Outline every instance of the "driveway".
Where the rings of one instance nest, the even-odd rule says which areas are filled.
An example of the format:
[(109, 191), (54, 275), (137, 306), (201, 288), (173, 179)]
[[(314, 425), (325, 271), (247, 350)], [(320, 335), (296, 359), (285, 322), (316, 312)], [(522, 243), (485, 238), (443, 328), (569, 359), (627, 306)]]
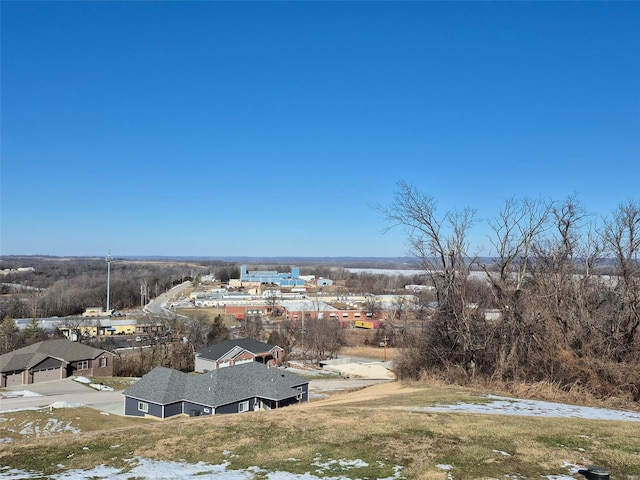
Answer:
[[(0, 390), (0, 412), (32, 408), (45, 407), (57, 402), (65, 402), (71, 404), (78, 404), (113, 414), (124, 415), (124, 398), (120, 391), (98, 391), (84, 384), (68, 379), (64, 379), (27, 385), (15, 386)], [(26, 391), (35, 393), (40, 396), (25, 396), (20, 393)], [(16, 397), (11, 396), (12, 392), (16, 392)]]

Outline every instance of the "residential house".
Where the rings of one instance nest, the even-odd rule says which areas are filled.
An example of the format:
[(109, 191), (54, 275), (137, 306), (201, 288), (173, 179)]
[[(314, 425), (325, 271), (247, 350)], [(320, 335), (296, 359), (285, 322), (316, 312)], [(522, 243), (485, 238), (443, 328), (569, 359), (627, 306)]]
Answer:
[(31, 384), (46, 381), (62, 379), (75, 375), (80, 376), (111, 376), (113, 372), (113, 354), (104, 350), (84, 345), (64, 339), (56, 339), (39, 342), (29, 346), (18, 349), (0, 356), (0, 387), (6, 387)]
[(222, 342), (218, 344), (206, 347), (195, 352), (195, 371), (201, 373), (244, 363), (253, 362), (257, 362), (277, 366), (283, 363), (284, 349), (276, 345), (272, 345), (250, 338), (240, 338)]
[(301, 402), (308, 401), (308, 380), (284, 370), (255, 362), (251, 362), (230, 368), (218, 369), (196, 376), (164, 367), (157, 367), (142, 377), (139, 381), (123, 392), (125, 398), (124, 411), (125, 415), (143, 417), (150, 416), (163, 419), (177, 415), (195, 416), (246, 412), (253, 410), (270, 410)]

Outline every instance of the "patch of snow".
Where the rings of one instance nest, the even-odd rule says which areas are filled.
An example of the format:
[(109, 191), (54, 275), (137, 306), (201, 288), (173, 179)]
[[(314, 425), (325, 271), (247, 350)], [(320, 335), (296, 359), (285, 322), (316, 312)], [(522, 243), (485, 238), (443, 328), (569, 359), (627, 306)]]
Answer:
[(329, 460), (325, 462), (321, 462), (317, 460), (312, 463), (313, 466), (321, 467), (321, 469), (325, 469), (335, 467), (336, 465), (344, 469), (361, 468), (369, 466), (369, 464), (361, 460), (348, 460), (343, 459), (339, 460)]
[(30, 397), (38, 397), (43, 396), (40, 394), (32, 391), (26, 390), (17, 390), (15, 391), (9, 391), (0, 393), (0, 397), (1, 396), (5, 398)]
[[(216, 465), (199, 462), (195, 464), (190, 464), (182, 461), (178, 462), (162, 461), (138, 457), (127, 460), (133, 466), (128, 472), (117, 468), (101, 465), (88, 470), (70, 470), (46, 477), (55, 480), (83, 480), (87, 478), (108, 478), (112, 480), (126, 480), (130, 478), (144, 478), (148, 480), (164, 480), (188, 478), (197, 478), (201, 480), (252, 480), (256, 474), (262, 475), (266, 480), (349, 480), (343, 476), (336, 476), (326, 477), (314, 475), (310, 473), (296, 474), (280, 471), (268, 472), (256, 466), (241, 470), (228, 470), (229, 462)], [(35, 480), (41, 478), (40, 474), (13, 469), (9, 470), (0, 469), (0, 476), (7, 479)], [(359, 460), (341, 460), (333, 462), (337, 465), (343, 465), (347, 468), (356, 468), (366, 463)], [(403, 467), (395, 466), (393, 476), (382, 480), (398, 480), (402, 477), (401, 472)], [(65, 468), (60, 463), (58, 468)], [(67, 458), (72, 458), (72, 454)]]
[(510, 454), (504, 451), (495, 450), (491, 450), (495, 453), (498, 453), (504, 456), (508, 456), (507, 457), (511, 456)]
[(35, 435), (36, 439), (42, 436), (65, 431), (69, 431), (74, 434), (80, 433), (80, 430), (72, 426), (71, 421), (66, 422), (53, 418), (49, 418), (43, 426), (38, 422), (31, 421), (25, 422), (20, 425), (22, 428), (18, 433), (21, 435)]
[(436, 467), (442, 470), (448, 471), (454, 468), (452, 467), (454, 466), (447, 464), (437, 464)]
[(34, 411), (41, 410), (41, 408), (39, 407), (25, 407), (23, 408), (8, 409), (6, 410), (0, 410), (0, 414), (7, 413), (17, 412), (22, 411), (30, 410)]
[(13, 439), (11, 438), (0, 438), (0, 443), (12, 443), (13, 441)]
[(422, 411), (441, 412), (455, 412), (472, 413), (551, 417), (609, 420), (640, 421), (640, 413), (636, 412), (616, 410), (603, 408), (578, 406), (541, 401), (510, 398), (491, 395), (486, 395), (491, 401), (485, 404), (462, 403), (425, 407), (421, 408)]
[(45, 408), (53, 409), (72, 408), (76, 408), (82, 405), (80, 404), (74, 404), (63, 401), (58, 401), (53, 403), (47, 407)]
[(90, 383), (89, 386), (97, 390), (104, 391), (113, 391), (115, 390), (111, 387), (101, 384)]
[(90, 384), (92, 383), (90, 379), (87, 378), (82, 376), (77, 376), (79, 377), (73, 377), (73, 380), (80, 383), (86, 384)]

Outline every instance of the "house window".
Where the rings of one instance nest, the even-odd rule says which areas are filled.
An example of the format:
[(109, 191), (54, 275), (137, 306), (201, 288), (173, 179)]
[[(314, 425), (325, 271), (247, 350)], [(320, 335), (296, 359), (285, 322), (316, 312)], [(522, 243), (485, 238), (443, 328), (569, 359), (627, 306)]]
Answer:
[(298, 400), (302, 400), (303, 396), (303, 388), (304, 387), (301, 386), (297, 387), (297, 391), (298, 391), (296, 399)]
[(142, 412), (148, 413), (148, 404), (143, 402), (138, 402), (138, 410)]
[(239, 403), (239, 412), (245, 412), (249, 410), (249, 401), (246, 401)]
[(274, 352), (274, 359), (278, 359), (278, 353), (279, 353), (276, 349)]
[(101, 357), (99, 360), (99, 366), (102, 368), (107, 367), (107, 358), (105, 357)]
[(77, 368), (79, 370), (85, 370), (89, 368), (89, 364), (88, 360), (78, 361)]
[(210, 413), (210, 409), (209, 408), (205, 408), (203, 409), (204, 413)]

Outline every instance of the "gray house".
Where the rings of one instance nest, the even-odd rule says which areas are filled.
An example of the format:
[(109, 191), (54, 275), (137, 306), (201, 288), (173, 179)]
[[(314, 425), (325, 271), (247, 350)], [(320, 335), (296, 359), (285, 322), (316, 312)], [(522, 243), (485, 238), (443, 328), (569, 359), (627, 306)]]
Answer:
[(297, 375), (256, 362), (251, 362), (233, 367), (214, 370), (197, 376), (158, 366), (122, 393), (125, 397), (125, 416), (152, 416), (162, 419), (181, 414), (193, 416), (235, 413), (261, 409), (268, 410), (285, 406), (308, 400), (308, 387), (309, 381)]

